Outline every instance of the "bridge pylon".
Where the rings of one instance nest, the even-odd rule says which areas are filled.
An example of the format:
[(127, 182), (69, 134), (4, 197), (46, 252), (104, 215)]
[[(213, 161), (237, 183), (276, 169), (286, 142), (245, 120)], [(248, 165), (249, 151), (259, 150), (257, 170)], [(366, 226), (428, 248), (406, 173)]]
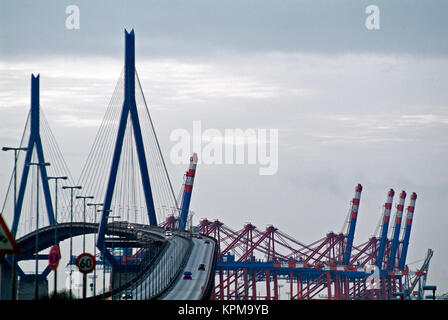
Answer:
[(136, 75), (135, 66), (135, 40), (134, 29), (129, 32), (125, 31), (125, 59), (124, 82), (124, 99), (118, 129), (106, 192), (105, 194), (104, 207), (98, 232), (97, 245), (99, 249), (112, 264), (114, 266), (118, 266), (112, 255), (105, 247), (105, 235), (116, 183), (118, 171), (128, 119), (132, 122), (136, 149), (140, 170), (141, 180), (143, 187), (149, 222), (150, 225), (157, 226), (157, 220), (149, 175), (142, 134), (135, 96), (135, 79)]
[[(36, 152), (38, 163), (46, 163), (42, 143), (40, 132), (40, 85), (39, 83), (40, 77), (39, 73), (36, 77), (33, 73), (31, 76), (31, 95), (30, 118), (30, 131), (23, 169), (20, 181), (16, 203), (14, 207), (14, 211), (11, 232), (14, 238), (16, 238), (20, 222), (22, 210), (24, 203), (25, 193), (27, 188), (30, 169), (30, 163), (32, 162), (34, 150)], [(21, 288), (18, 296), (26, 299), (31, 295), (27, 293), (28, 287), (34, 287), (35, 277), (38, 278), (39, 287), (42, 287), (40, 291), (44, 293), (47, 288), (48, 284), (46, 279), (51, 270), (48, 265), (40, 274), (26, 274), (20, 266), (14, 262), (12, 255), (7, 255), (6, 259), (11, 267), (15, 266), (15, 272), (20, 278), (20, 284)], [(39, 165), (37, 170), (41, 177), (39, 185), (42, 185), (45, 205), (49, 224), (52, 225), (56, 224), (54, 213), (52, 200), (48, 181), (47, 168), (43, 165)], [(19, 256), (20, 260), (32, 260), (37, 259), (42, 260), (45, 256), (37, 254), (37, 258), (33, 255), (29, 256)], [(35, 197), (39, 197), (38, 193)]]
[[(17, 203), (14, 215), (11, 231), (14, 237), (16, 237), (24, 199), (25, 192), (27, 184), (30, 167), (28, 164), (32, 161), (33, 151), (36, 150), (37, 156), (40, 163), (45, 163), (45, 160), (40, 133), (40, 110), (39, 87), (39, 81), (40, 75), (35, 76), (31, 74), (31, 99), (30, 122), (30, 133), (28, 143), (28, 149), (26, 153), (20, 184), (18, 192)], [(47, 171), (45, 166), (40, 166), (39, 170), (41, 175), (41, 180), (49, 223), (51, 225), (55, 224), (54, 214), (50, 191), (47, 176)]]

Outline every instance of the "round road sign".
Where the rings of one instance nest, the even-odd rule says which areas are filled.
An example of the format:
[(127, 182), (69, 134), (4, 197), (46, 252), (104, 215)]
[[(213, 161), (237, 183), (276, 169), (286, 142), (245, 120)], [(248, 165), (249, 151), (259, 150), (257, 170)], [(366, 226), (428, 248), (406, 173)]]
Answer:
[(82, 253), (77, 257), (76, 261), (76, 265), (81, 273), (90, 273), (95, 268), (96, 262), (94, 256), (88, 253)]
[(57, 268), (61, 257), (59, 248), (57, 245), (53, 245), (50, 249), (48, 257), (49, 263), (49, 268), (52, 270), (56, 270)]

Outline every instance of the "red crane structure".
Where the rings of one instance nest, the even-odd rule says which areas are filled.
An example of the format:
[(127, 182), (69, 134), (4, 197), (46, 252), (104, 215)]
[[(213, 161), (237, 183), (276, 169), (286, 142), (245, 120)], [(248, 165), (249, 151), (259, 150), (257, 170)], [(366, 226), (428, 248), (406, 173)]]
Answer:
[[(372, 237), (366, 242), (359, 245), (353, 245), (354, 232), (359, 208), (362, 186), (357, 184), (351, 206), (350, 222), (346, 233), (328, 233), (322, 238), (309, 244), (302, 243), (286, 233), (271, 225), (264, 230), (260, 230), (254, 225), (248, 222), (241, 230), (234, 231), (219, 220), (211, 221), (204, 219), (199, 222), (200, 233), (214, 237), (218, 242), (219, 250), (213, 299), (248, 299), (253, 300), (260, 299), (275, 300), (280, 298), (281, 281), (289, 284), (288, 299), (308, 299), (323, 298), (341, 300), (376, 299), (394, 299), (395, 293), (403, 291), (403, 276), (409, 274), (407, 266), (398, 264), (405, 261), (410, 232), (416, 197), (414, 192), (408, 211), (407, 227), (402, 241), (397, 241), (395, 249), (391, 250), (394, 241), (387, 239), (387, 230), (384, 224), (389, 222), (392, 205), (393, 189), (389, 190), (383, 217), (382, 237)], [(397, 208), (396, 231), (399, 233), (405, 195), (403, 191)], [(375, 286), (370, 285), (372, 281), (376, 282)], [(389, 257), (393, 251), (395, 257)]]

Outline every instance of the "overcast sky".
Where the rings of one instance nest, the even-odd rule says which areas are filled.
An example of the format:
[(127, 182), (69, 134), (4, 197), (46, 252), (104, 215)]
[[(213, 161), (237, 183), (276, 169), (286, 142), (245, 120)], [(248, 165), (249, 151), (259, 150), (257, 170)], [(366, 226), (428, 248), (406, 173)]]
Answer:
[[(440, 293), (448, 291), (446, 268), (448, 261), (447, 236), (448, 218), (443, 208), (448, 194), (447, 166), (448, 156), (448, 80), (447, 1), (132, 1), (55, 1), (16, 1), (2, 0), (0, 7), (0, 145), (15, 145), (19, 143), (29, 107), (30, 73), (41, 73), (41, 104), (74, 177), (78, 177), (122, 69), (124, 28), (134, 28), (136, 36), (136, 65), (172, 179), (176, 191), (180, 188), (185, 167), (169, 162), (169, 153), (175, 142), (169, 140), (171, 131), (181, 128), (192, 131), (193, 121), (201, 120), (203, 129), (279, 129), (278, 173), (271, 176), (259, 176), (257, 165), (198, 165), (192, 204), (197, 218), (219, 219), (236, 230), (249, 221), (262, 230), (270, 223), (305, 243), (324, 237), (328, 231), (341, 231), (357, 182), (364, 186), (354, 243), (362, 243), (374, 234), (389, 187), (395, 189), (397, 201), (400, 190), (418, 194), (408, 259), (412, 270), (420, 266), (428, 248), (435, 250), (430, 268), (429, 283), (438, 285)], [(0, 199), (4, 197), (12, 168), (11, 158), (7, 154), (0, 156)], [(372, 4), (380, 8), (380, 30), (368, 30), (365, 25), (367, 6)], [(80, 10), (80, 30), (66, 29), (66, 8), (76, 4)]]

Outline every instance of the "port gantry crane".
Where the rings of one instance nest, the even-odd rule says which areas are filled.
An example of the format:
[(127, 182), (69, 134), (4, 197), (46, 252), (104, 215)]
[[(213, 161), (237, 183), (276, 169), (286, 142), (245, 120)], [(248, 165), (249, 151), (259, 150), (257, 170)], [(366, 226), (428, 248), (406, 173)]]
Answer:
[(410, 278), (407, 282), (410, 283), (408, 287), (404, 289), (404, 299), (413, 299), (413, 292), (417, 284), (420, 283), (418, 292), (414, 299), (420, 300), (425, 298), (423, 293), (426, 282), (427, 275), (430, 261), (433, 255), (433, 249), (428, 249), (426, 257), (420, 269), (415, 272), (415, 277), (410, 282)]

